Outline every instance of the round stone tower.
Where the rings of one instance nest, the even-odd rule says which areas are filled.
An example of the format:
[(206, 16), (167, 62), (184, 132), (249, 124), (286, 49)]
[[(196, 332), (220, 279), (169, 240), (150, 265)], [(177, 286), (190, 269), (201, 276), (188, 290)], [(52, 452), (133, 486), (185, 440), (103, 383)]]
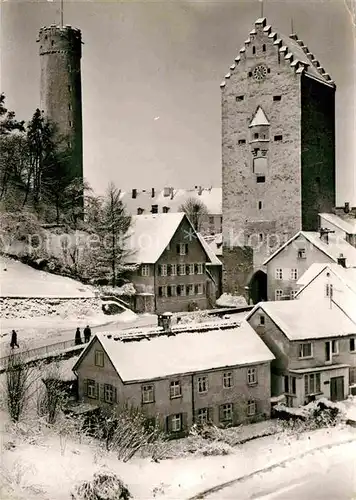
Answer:
[(82, 131), (82, 106), (81, 83), (81, 60), (82, 48), (81, 31), (68, 25), (62, 26), (51, 25), (40, 29), (38, 39), (41, 65), (40, 96), (41, 109), (48, 118), (57, 124), (58, 132), (63, 140), (63, 148), (70, 152), (71, 164), (71, 170), (73, 178), (83, 178)]

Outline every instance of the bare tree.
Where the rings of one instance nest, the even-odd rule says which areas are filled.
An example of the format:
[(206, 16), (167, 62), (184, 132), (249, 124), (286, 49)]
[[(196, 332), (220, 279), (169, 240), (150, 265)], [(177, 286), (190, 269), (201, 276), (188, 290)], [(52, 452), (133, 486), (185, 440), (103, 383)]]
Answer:
[(35, 383), (39, 378), (39, 374), (38, 365), (36, 368), (32, 367), (26, 361), (21, 353), (11, 353), (8, 359), (6, 367), (6, 401), (11, 421), (18, 422), (29, 400), (36, 390)]
[(208, 214), (208, 210), (205, 204), (197, 198), (191, 197), (186, 200), (179, 208), (179, 211), (184, 212), (187, 216), (196, 231), (199, 232), (201, 231), (202, 222), (207, 215)]

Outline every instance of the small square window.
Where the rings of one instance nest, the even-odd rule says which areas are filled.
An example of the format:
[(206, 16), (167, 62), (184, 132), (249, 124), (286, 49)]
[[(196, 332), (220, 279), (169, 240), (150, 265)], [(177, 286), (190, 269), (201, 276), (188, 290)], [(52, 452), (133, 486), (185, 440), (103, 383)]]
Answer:
[(257, 176), (256, 181), (258, 183), (265, 183), (265, 176)]
[(172, 399), (177, 398), (182, 396), (181, 389), (181, 384), (179, 380), (178, 381), (174, 381), (170, 382), (170, 398)]
[(231, 388), (233, 384), (232, 381), (232, 372), (225, 372), (223, 375), (223, 387), (226, 388)]
[(312, 356), (312, 345), (309, 341), (308, 343), (303, 343), (299, 344), (299, 358), (311, 358)]
[(305, 259), (306, 257), (306, 251), (303, 247), (303, 249), (299, 249), (298, 252), (298, 259)]
[(247, 371), (247, 375), (248, 383), (249, 385), (253, 385), (257, 384), (257, 373), (256, 368), (252, 367), (254, 368), (248, 368)]
[(349, 342), (350, 352), (356, 352), (356, 340), (355, 338), (351, 338), (350, 340), (349, 338)]
[(169, 207), (165, 206), (163, 208), (163, 213), (168, 213), (170, 209)]
[(281, 135), (275, 135), (274, 137), (274, 141), (281, 141), (283, 140), (283, 136)]
[(236, 96), (236, 101), (240, 102), (244, 100), (244, 95), (238, 95), (240, 96)]
[(260, 315), (259, 318), (259, 324), (261, 325), (265, 325), (265, 317), (264, 315)]
[(244, 139), (239, 139), (238, 142), (239, 146), (240, 145), (246, 144), (246, 140)]
[(248, 400), (247, 405), (247, 414), (248, 416), (252, 416), (256, 414), (256, 402), (253, 400)]
[(153, 385), (145, 385), (143, 386), (142, 387), (142, 403), (150, 403), (154, 402), (154, 389)]
[(208, 390), (208, 386), (207, 377), (198, 377), (198, 392), (201, 393), (206, 393)]
[(281, 95), (277, 95), (273, 96), (273, 101), (281, 101), (282, 97)]
[(102, 367), (104, 367), (104, 352), (99, 350), (98, 350), (96, 351), (95, 352), (95, 366)]

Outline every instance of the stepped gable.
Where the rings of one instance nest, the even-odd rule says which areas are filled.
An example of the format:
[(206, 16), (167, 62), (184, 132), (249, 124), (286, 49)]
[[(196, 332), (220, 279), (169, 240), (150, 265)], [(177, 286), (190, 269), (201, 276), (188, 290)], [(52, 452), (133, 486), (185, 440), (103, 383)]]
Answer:
[(330, 76), (321, 65), (314, 55), (304, 43), (295, 33), (288, 36), (273, 31), (272, 26), (267, 24), (266, 18), (260, 18), (255, 21), (255, 28), (251, 30), (249, 38), (245, 40), (244, 45), (239, 51), (239, 55), (235, 58), (235, 62), (230, 67), (230, 72), (225, 75), (225, 78), (220, 85), (221, 89), (226, 86), (226, 81), (231, 77), (231, 73), (235, 70), (240, 62), (245, 56), (246, 51), (256, 35), (258, 30), (262, 28), (266, 39), (272, 39), (276, 48), (286, 61), (289, 61), (291, 68), (298, 74), (304, 73), (328, 85), (335, 87), (335, 83)]

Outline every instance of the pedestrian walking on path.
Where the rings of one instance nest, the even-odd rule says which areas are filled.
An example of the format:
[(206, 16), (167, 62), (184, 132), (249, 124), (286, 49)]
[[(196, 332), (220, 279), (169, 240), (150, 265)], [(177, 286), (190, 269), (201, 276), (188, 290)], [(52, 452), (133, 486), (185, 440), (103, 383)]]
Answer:
[(80, 345), (82, 344), (81, 333), (79, 327), (78, 327), (75, 334), (75, 345)]
[(17, 334), (15, 330), (12, 330), (10, 346), (13, 350), (14, 349), (15, 345), (18, 349), (19, 347), (17, 340)]
[(84, 330), (84, 342), (87, 343), (90, 341), (91, 335), (91, 330), (89, 326), (90, 325), (87, 325)]

